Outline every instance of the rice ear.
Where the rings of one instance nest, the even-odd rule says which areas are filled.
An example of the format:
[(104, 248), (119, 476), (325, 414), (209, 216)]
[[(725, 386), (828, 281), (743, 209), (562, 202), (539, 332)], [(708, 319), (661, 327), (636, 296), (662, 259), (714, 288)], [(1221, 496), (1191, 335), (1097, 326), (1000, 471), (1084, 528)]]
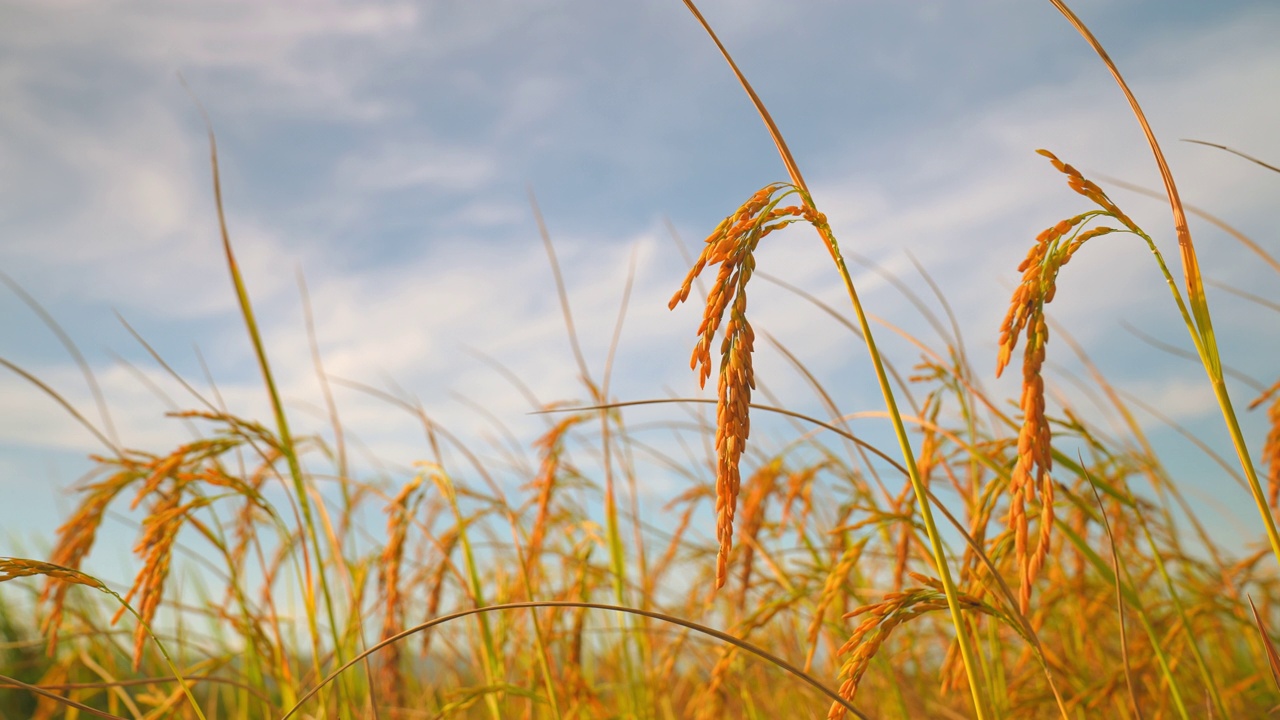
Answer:
[(699, 339), (691, 353), (690, 368), (697, 371), (700, 385), (704, 386), (711, 373), (711, 346), (723, 323), (724, 329), (720, 352), (717, 411), (716, 532), (719, 547), (715, 585), (718, 590), (727, 580), (729, 554), (732, 548), (734, 518), (741, 481), (740, 463), (750, 431), (749, 409), (755, 382), (752, 362), (755, 334), (747, 316), (746, 288), (755, 270), (754, 250), (765, 236), (801, 219), (815, 224), (826, 219), (806, 206), (777, 207), (783, 198), (800, 191), (793, 185), (773, 183), (758, 190), (731, 215), (725, 218), (705, 240), (703, 250), (669, 304), (671, 309), (688, 298), (694, 280), (710, 265), (720, 265), (716, 279), (708, 295), (698, 331)]

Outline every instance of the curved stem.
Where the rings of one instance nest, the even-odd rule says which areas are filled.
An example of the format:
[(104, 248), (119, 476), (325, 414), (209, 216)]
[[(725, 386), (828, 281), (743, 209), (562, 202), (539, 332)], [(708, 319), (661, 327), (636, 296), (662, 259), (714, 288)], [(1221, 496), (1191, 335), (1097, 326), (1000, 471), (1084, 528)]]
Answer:
[[(901, 452), (930, 544), (939, 578), (943, 586), (970, 688), (977, 720), (984, 720), (986, 716), (986, 703), (981, 695), (976, 655), (963, 620), (958, 590), (952, 577), (941, 537), (930, 506), (928, 489), (919, 471), (910, 441), (881, 357), (874, 340), (868, 320), (834, 236), (826, 225), (819, 230), (837, 267), (856, 314)], [(806, 189), (803, 193), (806, 202), (812, 207), (812, 201)]]
[(747, 641), (701, 624), (658, 612), (601, 603), (573, 601), (533, 601), (508, 603), (468, 609), (432, 619), (385, 639), (369, 648), (339, 667), (313, 688), (301, 696), (298, 702), (282, 716), (280, 720), (287, 720), (299, 710), (302, 704), (315, 695), (323, 687), (343, 672), (378, 650), (391, 644), (435, 626), (472, 615), (506, 610), (547, 608), (551, 607), (608, 610), (636, 615), (671, 623), (702, 633), (731, 644), (756, 655), (783, 669), (812, 686), (862, 720), (868, 720), (867, 716), (856, 709), (850, 702), (806, 672), (783, 659)]
[(858, 297), (850, 274), (833, 235), (823, 216), (817, 212), (804, 179), (783, 137), (763, 103), (692, 0), (683, 1), (714, 42), (764, 121), (794, 185), (800, 192), (806, 204), (824, 223), (817, 228), (836, 265), (858, 319), (905, 462), (919, 509), (929, 537), (935, 563), (943, 585), (970, 687), (977, 720), (986, 720), (986, 705), (981, 694), (975, 653), (961, 614), (958, 591), (950, 572), (943, 544), (929, 505), (927, 489), (916, 465), (913, 451), (880, 355), (876, 348), (867, 318)]
[(1215, 395), (1265, 528), (1274, 557), (1280, 562), (1280, 534), (1267, 502), (1228, 393), (1197, 258), (1180, 197), (1161, 148), (1138, 102), (1112, 60), (1092, 33), (1062, 0), (1050, 0), (1097, 53), (1120, 87), (1147, 139), (1162, 177), (1171, 211), (1181, 254), (1182, 265), (1192, 318), (1187, 324), (1213, 388)]

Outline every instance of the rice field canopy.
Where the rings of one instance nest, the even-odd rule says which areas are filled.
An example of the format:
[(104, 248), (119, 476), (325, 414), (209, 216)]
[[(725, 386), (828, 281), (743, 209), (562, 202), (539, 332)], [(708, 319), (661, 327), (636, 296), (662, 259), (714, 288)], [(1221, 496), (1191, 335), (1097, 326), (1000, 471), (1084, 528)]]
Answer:
[[(0, 356), (6, 372), (94, 446), (55, 526), (0, 548), (0, 718), (524, 718), (528, 720), (726, 718), (1260, 718), (1280, 713), (1280, 532), (1280, 399), (1273, 314), (1251, 314), (1243, 332), (1228, 300), (1275, 311), (1273, 242), (1253, 239), (1221, 216), (1184, 201), (1166, 151), (1117, 58), (1065, 2), (1049, 0), (1059, 33), (1091, 61), (1090, 96), (1129, 113), (1111, 132), (1142, 150), (1151, 187), (1107, 177), (1108, 157), (1079, 144), (1047, 148), (1016, 131), (1028, 174), (996, 183), (1015, 200), (951, 202), (943, 224), (884, 207), (885, 221), (850, 213), (841, 195), (865, 196), (868, 185), (840, 184), (807, 133), (783, 134), (799, 113), (817, 113), (822, 92), (798, 97), (760, 58), (749, 28), (684, 0), (684, 31), (694, 31), (725, 89), (744, 93), (777, 156), (699, 197), (701, 247), (687, 249), (674, 222), (664, 245), (638, 243), (624, 277), (600, 266), (579, 277), (586, 246), (555, 231), (577, 205), (534, 198), (523, 231), (550, 270), (539, 277), (488, 258), (477, 277), (421, 276), (409, 261), (384, 284), (440, 285), (430, 306), (395, 307), (397, 322), (383, 326), (378, 306), (327, 299), (341, 284), (298, 282), (299, 313), (293, 326), (278, 318), (282, 257), (263, 255), (270, 233), (245, 208), (244, 132), (192, 83), (191, 119), (201, 131), (212, 261), (231, 283), (211, 306), (236, 319), (235, 335), (216, 334), (195, 375), (122, 317), (141, 358), (100, 367), (43, 303), (57, 291), (0, 274), (17, 303), (70, 357), (66, 373)], [(437, 175), (390, 155), (373, 173), (352, 159), (343, 171), (394, 194), (432, 184), (449, 202), (392, 222), (500, 223), (501, 207), (457, 200), (494, 173), (488, 165)], [(444, 368), (440, 317), (486, 323), (497, 302), (507, 357), (554, 359), (528, 365), (467, 347), (462, 376), (440, 369), (441, 395), (400, 383), (393, 369)], [(873, 233), (956, 234), (975, 213), (1011, 239), (919, 259), (905, 248), (875, 249)], [(325, 328), (354, 319), (430, 352), (364, 368)], [(126, 375), (164, 406), (153, 419), (173, 434), (140, 432), (134, 407), (109, 402)], [(1231, 144), (1191, 143), (1272, 182), (1277, 166)], [(1147, 298), (1164, 318), (1133, 328), (1119, 365), (1114, 333)], [(532, 116), (574, 96), (549, 80), (524, 94)], [(0, 395), (4, 412), (52, 434), (18, 395)], [(371, 5), (346, 41), (383, 31), (384, 7)], [(1046, 200), (1024, 213), (1013, 187), (1043, 184)], [(880, 67), (908, 90), (912, 67), (882, 58)], [(1037, 96), (1037, 112), (1047, 117), (1077, 98)], [(578, 290), (606, 284), (614, 304), (587, 302)], [(18, 512), (38, 512), (29, 493), (5, 493)], [(357, 117), (373, 124), (406, 109), (392, 104)], [(252, 383), (216, 379), (225, 362), (252, 377)], [(296, 92), (308, 76), (283, 74), (275, 91)], [(462, 71), (452, 78), (479, 94), (485, 83)], [(960, 311), (957, 302), (997, 299), (979, 312)], [(497, 293), (474, 281), (488, 273), (507, 285)], [(445, 411), (444, 394), (478, 425)], [(235, 65), (232, 46), (204, 50)], [(574, 190), (538, 185), (542, 199)], [(418, 22), (411, 8), (388, 27)]]

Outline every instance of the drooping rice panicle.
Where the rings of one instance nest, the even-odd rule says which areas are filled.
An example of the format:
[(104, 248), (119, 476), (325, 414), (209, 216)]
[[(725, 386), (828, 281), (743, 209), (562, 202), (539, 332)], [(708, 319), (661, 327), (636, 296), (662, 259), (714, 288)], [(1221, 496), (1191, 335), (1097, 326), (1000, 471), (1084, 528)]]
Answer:
[(691, 369), (698, 370), (700, 386), (704, 386), (711, 373), (711, 345), (727, 310), (729, 315), (720, 349), (716, 443), (717, 456), (716, 511), (719, 548), (715, 587), (722, 588), (727, 578), (728, 557), (732, 546), (733, 527), (740, 482), (740, 462), (750, 430), (749, 411), (751, 392), (755, 386), (752, 358), (754, 347), (754, 332), (747, 318), (746, 287), (755, 269), (754, 252), (759, 242), (770, 233), (801, 219), (813, 221), (815, 213), (810, 209), (797, 206), (777, 207), (781, 200), (796, 190), (792, 185), (773, 183), (756, 192), (733, 215), (726, 217), (706, 239), (704, 248), (682, 285), (669, 302), (670, 309), (687, 299), (694, 281), (708, 265), (720, 265), (716, 280), (708, 295), (702, 320), (698, 330), (699, 340), (691, 355)]
[[(145, 624), (140, 624), (135, 628), (134, 639), (133, 670), (137, 670), (141, 665), (143, 647), (150, 635), (145, 625), (152, 624), (163, 597), (164, 583), (170, 573), (173, 549), (177, 534), (192, 509), (207, 504), (202, 498), (183, 505), (179, 492), (163, 494), (143, 521), (143, 534), (133, 550), (144, 562), (125, 598), (126, 603), (139, 598), (138, 614)], [(110, 622), (116, 623), (126, 611), (122, 606)]]
[[(1025, 336), (1020, 407), (1024, 416), (1019, 432), (1017, 458), (1010, 478), (1008, 524), (1014, 534), (1016, 563), (1021, 575), (1019, 606), (1024, 615), (1030, 610), (1031, 588), (1049, 554), (1054, 516), (1054, 483), (1052, 477), (1051, 432), (1045, 413), (1044, 384), (1041, 372), (1049, 336), (1044, 308), (1056, 295), (1058, 272), (1087, 240), (1116, 231), (1108, 226), (1082, 229), (1084, 224), (1097, 217), (1113, 217), (1131, 231), (1139, 232), (1134, 224), (1096, 185), (1046, 150), (1038, 150), (1061, 172), (1068, 176), (1068, 186), (1102, 207), (1064, 220), (1042, 231), (1018, 268), (1024, 274), (1011, 299), (1009, 310), (1001, 326), (996, 372), (998, 377), (1010, 361), (1020, 335)], [(1038, 535), (1034, 551), (1029, 548), (1028, 504), (1039, 502)]]
[[(103, 481), (89, 485), (84, 490), (86, 497), (71, 518), (57, 529), (58, 541), (50, 558), (50, 565), (64, 567), (79, 574), (81, 564), (92, 548), (109, 506), (116, 496), (132, 482), (133, 476), (126, 471), (117, 473)], [(49, 578), (37, 599), (40, 604), (48, 603), (50, 609), (42, 624), (42, 631), (48, 639), (47, 651), (51, 658), (56, 652), (60, 627), (69, 587), (65, 582), (55, 582), (56, 575), (48, 574)], [(104, 465), (114, 460), (96, 456), (90, 456), (94, 462)]]
[[(948, 603), (939, 580), (911, 572), (910, 577), (923, 585), (886, 594), (880, 602), (862, 606), (845, 615), (845, 619), (866, 616), (836, 654), (845, 657), (840, 671), (841, 683), (839, 695), (851, 702), (855, 699), (860, 682), (875, 655), (894, 629), (914, 618), (932, 611), (948, 609)], [(994, 614), (993, 610), (976, 597), (962, 594), (959, 599), (967, 609)], [(833, 702), (828, 714), (828, 720), (841, 720), (847, 716), (846, 707)]]
[(105, 585), (95, 578), (77, 570), (52, 563), (13, 557), (0, 557), (0, 582), (4, 582), (22, 577), (41, 576), (67, 583), (86, 585), (100, 590), (105, 589)]

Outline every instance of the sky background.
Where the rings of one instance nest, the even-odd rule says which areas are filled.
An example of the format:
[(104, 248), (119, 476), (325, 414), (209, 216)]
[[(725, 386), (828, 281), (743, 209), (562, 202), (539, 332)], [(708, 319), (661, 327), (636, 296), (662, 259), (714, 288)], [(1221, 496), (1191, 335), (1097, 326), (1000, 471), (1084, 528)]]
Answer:
[[(0, 2), (0, 268), (54, 315), (89, 359), (124, 445), (161, 453), (190, 437), (147, 382), (164, 389), (181, 408), (197, 407), (120, 325), (118, 312), (188, 380), (207, 391), (196, 346), (232, 412), (267, 421), (269, 408), (220, 252), (204, 124), (179, 75), (207, 109), (218, 137), (227, 222), (296, 430), (325, 432), (296, 278), (305, 274), (325, 366), (332, 375), (414, 395), (445, 428), (482, 448), (506, 429), (526, 447), (547, 422), (487, 358), (511, 371), (543, 402), (585, 400), (528, 195), (534, 191), (560, 260), (584, 354), (596, 380), (602, 376), (629, 273), (635, 278), (611, 376), (610, 394), (621, 401), (697, 394), (688, 362), (700, 309), (666, 307), (688, 269), (669, 226), (692, 247), (757, 188), (787, 176), (760, 121), (712, 44), (680, 2), (498, 1), (412, 3), (321, 1), (305, 3)], [(911, 263), (913, 256), (938, 284), (959, 320), (971, 358), (987, 387), (1010, 398), (1018, 377), (993, 380), (996, 339), (1021, 260), (1039, 230), (1089, 207), (1034, 150), (1043, 146), (1083, 170), (1158, 190), (1161, 183), (1149, 149), (1119, 90), (1093, 52), (1048, 2), (804, 2), (706, 1), (700, 6), (771, 111), (845, 250), (886, 267), (940, 309)], [(1127, 77), (1163, 145), (1185, 201), (1220, 216), (1275, 254), (1280, 175), (1181, 137), (1222, 143), (1275, 164), (1280, 158), (1280, 7), (1273, 2), (1075, 1), (1073, 5)], [(1138, 339), (1124, 324), (1186, 351), (1192, 346), (1147, 247), (1129, 235), (1094, 240), (1064, 268), (1050, 317), (1083, 344), (1108, 378), (1231, 456), (1202, 368)], [(67, 492), (103, 448), (54, 401), (17, 375), (0, 369), (0, 554), (40, 553), (74, 500)], [(825, 314), (780, 288), (755, 280), (750, 301), (756, 331), (776, 337), (828, 386), (846, 412), (882, 410), (864, 348)], [(1262, 537), (1249, 494), (1155, 418), (1140, 416), (1218, 539), (1243, 546)], [(30, 371), (99, 423), (89, 389), (65, 349), (15, 293), (0, 287), (0, 356)], [(1227, 363), (1265, 386), (1276, 380), (1276, 312), (1210, 287), (1211, 306)], [(343, 423), (394, 473), (427, 453), (414, 419), (366, 395), (338, 388)], [(811, 231), (772, 235), (760, 248), (758, 267), (841, 308), (848, 307), (825, 250)], [(1191, 224), (1206, 277), (1278, 301), (1276, 275), (1228, 235), (1193, 216)], [(855, 281), (869, 311), (940, 345), (917, 310), (879, 275), (855, 263)], [(756, 374), (784, 405), (823, 414), (802, 377), (762, 341)], [(1163, 203), (1117, 188), (1110, 195), (1150, 232), (1181, 279), (1168, 209)], [(1239, 380), (1231, 386), (1256, 454), (1266, 418), (1242, 409), (1258, 392)], [(678, 494), (684, 482), (655, 472), (641, 486), (655, 504)], [(1099, 423), (1113, 421), (1067, 380), (1049, 381)], [(884, 351), (906, 369), (918, 352), (882, 329)], [(683, 418), (685, 411), (669, 405), (631, 415), (649, 423)], [(1066, 345), (1050, 340), (1050, 361), (1079, 372)], [(126, 555), (134, 533), (122, 529), (116, 555)], [(883, 421), (855, 421), (874, 438)]]

